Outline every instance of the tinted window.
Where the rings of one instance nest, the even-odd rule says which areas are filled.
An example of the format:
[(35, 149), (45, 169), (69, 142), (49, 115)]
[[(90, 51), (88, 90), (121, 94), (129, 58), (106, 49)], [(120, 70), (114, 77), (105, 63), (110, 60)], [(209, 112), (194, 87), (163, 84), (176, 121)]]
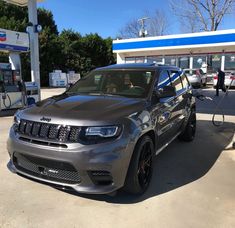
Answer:
[(181, 72), (177, 71), (172, 71), (171, 69), (170, 74), (170, 76), (172, 84), (176, 89), (176, 92), (180, 92), (178, 91), (182, 90), (182, 86), (180, 76)]
[(189, 83), (187, 78), (185, 74), (183, 74), (185, 73), (181, 74), (181, 79), (183, 86), (183, 88), (188, 88), (189, 87)]
[(147, 96), (149, 92), (151, 86), (152, 80), (154, 73), (154, 71), (139, 70), (106, 70), (102, 71), (93, 71), (85, 77), (81, 79), (73, 86), (68, 90), (67, 94), (74, 93), (82, 94), (99, 95), (117, 95), (131, 97), (143, 98)]
[(164, 71), (161, 72), (159, 78), (157, 86), (157, 89), (162, 88), (165, 86), (171, 85), (171, 84), (168, 72), (164, 70)]

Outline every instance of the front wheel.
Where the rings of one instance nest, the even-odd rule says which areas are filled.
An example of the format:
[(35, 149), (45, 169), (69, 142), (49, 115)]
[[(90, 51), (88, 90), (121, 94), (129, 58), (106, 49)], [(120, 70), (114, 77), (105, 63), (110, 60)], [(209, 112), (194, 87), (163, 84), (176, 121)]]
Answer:
[(188, 120), (188, 122), (183, 132), (179, 135), (179, 139), (182, 141), (186, 141), (187, 142), (193, 141), (194, 137), (195, 139), (196, 129), (196, 115), (195, 111), (193, 111), (190, 116)]
[(124, 190), (127, 192), (134, 194), (143, 194), (147, 189), (151, 180), (153, 169), (152, 161), (153, 162), (154, 147), (152, 139), (148, 136), (147, 135), (143, 137), (137, 142), (137, 143), (135, 147), (129, 167), (125, 183)]

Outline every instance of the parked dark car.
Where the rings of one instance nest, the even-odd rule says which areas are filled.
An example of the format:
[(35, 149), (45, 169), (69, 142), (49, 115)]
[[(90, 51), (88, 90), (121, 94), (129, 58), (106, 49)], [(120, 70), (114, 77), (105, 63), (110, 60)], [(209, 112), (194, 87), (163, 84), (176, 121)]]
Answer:
[(151, 179), (153, 168), (153, 156), (160, 152), (177, 137), (185, 141), (192, 141), (195, 135), (196, 127), (195, 99), (192, 95), (191, 87), (186, 76), (179, 68), (171, 66), (158, 66), (154, 64), (125, 64), (110, 66), (96, 69), (80, 80), (63, 94), (49, 98), (16, 113), (7, 144), (10, 157), (8, 168), (15, 173), (62, 188), (72, 188), (78, 192), (102, 194), (110, 193), (121, 188), (133, 194), (142, 194), (148, 187)]

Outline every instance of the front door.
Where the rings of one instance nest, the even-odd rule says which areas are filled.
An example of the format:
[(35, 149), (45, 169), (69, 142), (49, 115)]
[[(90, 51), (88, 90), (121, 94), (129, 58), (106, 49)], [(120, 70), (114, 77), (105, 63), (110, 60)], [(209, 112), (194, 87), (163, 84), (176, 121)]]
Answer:
[[(173, 136), (172, 131), (172, 115), (175, 105), (175, 97), (169, 97), (167, 98), (162, 98), (153, 108), (152, 114), (155, 122), (155, 131), (157, 135), (157, 150), (158, 150), (163, 147), (166, 143), (168, 143)], [(161, 71), (158, 79), (155, 84), (155, 90), (159, 90), (163, 88), (164, 86), (168, 86), (172, 84), (171, 83), (168, 71), (164, 70), (162, 71)]]

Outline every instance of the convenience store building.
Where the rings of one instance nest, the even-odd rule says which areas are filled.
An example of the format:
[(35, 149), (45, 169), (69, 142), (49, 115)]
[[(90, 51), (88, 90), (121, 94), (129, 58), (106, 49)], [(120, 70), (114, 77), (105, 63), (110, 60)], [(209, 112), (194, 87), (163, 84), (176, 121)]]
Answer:
[(219, 67), (223, 70), (235, 71), (235, 28), (230, 30), (225, 30), (209, 32), (205, 32), (185, 34), (150, 37), (128, 39), (114, 40), (113, 43), (113, 52), (117, 54), (117, 63), (135, 63), (154, 62), (161, 64), (175, 65), (183, 69), (188, 68), (192, 69), (195, 68), (201, 68), (205, 73), (210, 74), (215, 72)]

